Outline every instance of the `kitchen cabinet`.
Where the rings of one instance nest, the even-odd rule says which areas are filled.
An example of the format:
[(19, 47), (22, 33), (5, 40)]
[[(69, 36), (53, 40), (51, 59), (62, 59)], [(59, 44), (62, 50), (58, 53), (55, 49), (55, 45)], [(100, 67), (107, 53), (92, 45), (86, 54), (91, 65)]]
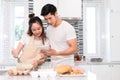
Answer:
[(104, 65), (91, 65), (91, 72), (95, 73), (96, 75), (96, 80), (120, 80), (120, 75), (119, 77), (120, 71), (120, 65), (114, 64), (108, 64)]
[(33, 12), (37, 15), (35, 16), (40, 16), (41, 20), (42, 19), (44, 18), (39, 14), (41, 14), (41, 10), (44, 5), (48, 3), (53, 4), (57, 7), (57, 0), (34, 0), (33, 8)]
[(58, 12), (61, 18), (62, 17), (79, 17), (80, 19), (81, 15), (81, 0), (58, 0)]
[(111, 61), (120, 61), (120, 21), (119, 23), (120, 19), (120, 13), (111, 13), (110, 16), (110, 43), (111, 57)]
[(81, 0), (34, 0), (34, 4), (32, 5), (34, 5), (33, 12), (38, 16), (40, 16), (43, 20), (43, 17), (41, 16), (40, 15), (42, 7), (46, 4), (49, 3), (53, 4), (57, 7), (59, 16), (62, 17), (79, 17), (80, 19), (81, 15)]
[(120, 80), (120, 65), (112, 65), (110, 69), (111, 69), (112, 72), (111, 75), (112, 78), (110, 79), (115, 80)]
[(111, 70), (109, 66), (107, 65), (91, 65), (91, 72), (95, 73), (96, 75), (96, 80), (111, 80)]
[(120, 3), (119, 5), (120, 1), (120, 0), (109, 0), (110, 2), (110, 9), (116, 11), (120, 11)]
[(91, 70), (91, 66), (89, 65), (79, 65), (79, 66), (81, 69), (86, 71), (86, 72)]
[(114, 2), (114, 0), (110, 0), (110, 7), (109, 5), (110, 11), (109, 23), (110, 29), (110, 52), (111, 56), (110, 54), (111, 58), (110, 57), (111, 61), (120, 61), (120, 21), (119, 23), (120, 19), (120, 8), (118, 7), (120, 7), (119, 3), (120, 1), (119, 0), (115, 0)]

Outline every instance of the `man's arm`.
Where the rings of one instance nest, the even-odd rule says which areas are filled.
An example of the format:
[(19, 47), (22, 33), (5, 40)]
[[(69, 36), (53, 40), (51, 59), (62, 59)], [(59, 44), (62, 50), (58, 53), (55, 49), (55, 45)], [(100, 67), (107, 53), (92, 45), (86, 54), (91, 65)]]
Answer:
[(58, 51), (58, 52), (54, 49), (45, 50), (41, 50), (41, 52), (45, 54), (47, 56), (54, 56), (65, 55), (63, 56), (68, 55), (75, 54), (77, 51), (78, 46), (77, 45), (77, 39), (76, 38), (74, 39), (68, 40), (67, 42), (69, 46), (70, 47), (62, 51)]
[(68, 40), (67, 42), (69, 46), (70, 47), (65, 50), (57, 52), (58, 55), (68, 55), (75, 54), (77, 51), (78, 46), (77, 45), (77, 39), (76, 38), (74, 39)]

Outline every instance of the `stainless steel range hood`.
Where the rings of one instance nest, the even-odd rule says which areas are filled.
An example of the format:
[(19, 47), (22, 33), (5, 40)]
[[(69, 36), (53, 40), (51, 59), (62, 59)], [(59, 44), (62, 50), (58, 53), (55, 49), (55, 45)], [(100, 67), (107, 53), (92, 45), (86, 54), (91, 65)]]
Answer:
[(61, 19), (66, 20), (81, 20), (81, 18), (79, 17), (61, 17)]

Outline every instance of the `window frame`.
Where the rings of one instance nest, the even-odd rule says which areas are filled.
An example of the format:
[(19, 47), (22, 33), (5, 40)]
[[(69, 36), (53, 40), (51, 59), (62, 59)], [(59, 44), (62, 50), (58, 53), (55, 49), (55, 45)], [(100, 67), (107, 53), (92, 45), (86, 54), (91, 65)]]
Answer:
[[(100, 23), (101, 25), (100, 21), (101, 21), (100, 17), (100, 13), (101, 3), (89, 2), (84, 2), (83, 13), (83, 36), (84, 34), (83, 39), (84, 39), (83, 42), (83, 48), (84, 46), (83, 51), (83, 55), (84, 55), (90, 58), (93, 57), (101, 57), (102, 54), (100, 53), (102, 52), (101, 49), (101, 44), (102, 42), (100, 40), (101, 36), (101, 32)], [(96, 25), (95, 23), (96, 29), (96, 53), (94, 54), (87, 53), (87, 43), (86, 45), (87, 40), (86, 35), (87, 37), (86, 31), (86, 27), (87, 29), (86, 24), (86, 15), (85, 17), (86, 13), (86, 8), (88, 7), (95, 7), (95, 11), (96, 15), (95, 13), (96, 20), (95, 18), (96, 22), (95, 21)]]
[[(15, 45), (15, 28), (14, 23), (15, 25), (14, 21), (15, 17), (14, 10), (15, 6), (24, 6), (25, 10), (24, 18), (25, 16), (24, 20), (25, 18), (24, 22), (25, 20), (24, 24), (25, 28), (25, 32), (28, 27), (28, 11), (29, 13), (28, 8), (28, 2), (18, 2), (6, 1), (2, 1), (4, 2), (0, 4), (4, 6), (1, 7), (6, 8), (2, 11), (4, 12), (8, 12), (6, 13), (10, 15), (3, 14), (3, 18), (0, 18), (1, 19), (3, 23), (0, 25), (4, 25), (5, 26), (0, 28), (2, 28), (2, 32), (1, 30), (0, 35), (3, 35), (1, 37), (4, 39), (4, 35), (8, 35), (7, 36), (8, 39), (6, 40), (0, 40), (0, 42), (4, 44), (4, 43), (7, 44), (4, 48), (4, 45), (1, 45), (2, 49), (1, 54), (0, 52), (0, 57), (3, 57), (1, 59), (2, 63), (1, 61), (0, 64), (5, 65), (16, 65), (17, 60), (12, 56), (11, 51), (12, 48), (16, 48)], [(9, 31), (7, 32), (3, 32), (7, 29), (6, 28), (9, 28), (7, 30)], [(6, 26), (4, 23), (6, 23), (7, 22)], [(5, 62), (2, 61), (6, 60), (5, 61)], [(6, 42), (7, 41), (9, 42)]]
[[(14, 35), (13, 37), (12, 35), (12, 39), (13, 39), (11, 43), (13, 44), (11, 45), (15, 45), (12, 47), (16, 48), (19, 42), (19, 39), (18, 41), (14, 41), (17, 40), (15, 38), (15, 26), (16, 28), (15, 23), (15, 19), (17, 18), (22, 19), (20, 18), (24, 18), (24, 25), (22, 26), (26, 26), (23, 28), (25, 29), (23, 33), (23, 35), (26, 31), (28, 27), (28, 11), (29, 13), (28, 8), (28, 2), (19, 2), (15, 1), (17, 2), (11, 2), (12, 4), (10, 5), (12, 5), (11, 9), (12, 7), (11, 12), (12, 12), (11, 16), (13, 16), (13, 24), (12, 22), (13, 26), (14, 32), (11, 33)], [(24, 7), (24, 11), (26, 11), (24, 13), (24, 17), (15, 17), (15, 6), (16, 7), (19, 6)], [(12, 15), (13, 13), (14, 15)], [(21, 34), (21, 36), (22, 36), (22, 35)]]

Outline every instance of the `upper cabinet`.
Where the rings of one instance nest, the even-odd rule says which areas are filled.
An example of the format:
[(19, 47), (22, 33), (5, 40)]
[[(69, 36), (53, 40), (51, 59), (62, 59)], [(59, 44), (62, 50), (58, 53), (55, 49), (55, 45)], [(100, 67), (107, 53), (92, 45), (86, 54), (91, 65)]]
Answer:
[(41, 10), (44, 5), (48, 3), (54, 4), (57, 8), (59, 16), (62, 17), (79, 17), (80, 19), (81, 15), (81, 0), (34, 0), (34, 12), (36, 15), (41, 17), (42, 18), (44, 17), (40, 16)]
[(120, 19), (120, 4), (119, 6), (120, 0), (110, 0), (110, 16), (109, 20), (110, 30), (110, 45), (111, 57), (111, 61), (120, 61), (120, 21), (119, 23)]
[(62, 17), (81, 17), (81, 0), (58, 0), (58, 12), (61, 18)]
[(33, 11), (38, 17), (39, 15), (42, 20), (44, 18), (39, 14), (41, 14), (41, 10), (44, 5), (48, 3), (54, 4), (57, 8), (57, 0), (34, 0), (33, 9)]
[(120, 3), (119, 5), (120, 1), (120, 0), (110, 0), (110, 9), (114, 12), (120, 12)]

